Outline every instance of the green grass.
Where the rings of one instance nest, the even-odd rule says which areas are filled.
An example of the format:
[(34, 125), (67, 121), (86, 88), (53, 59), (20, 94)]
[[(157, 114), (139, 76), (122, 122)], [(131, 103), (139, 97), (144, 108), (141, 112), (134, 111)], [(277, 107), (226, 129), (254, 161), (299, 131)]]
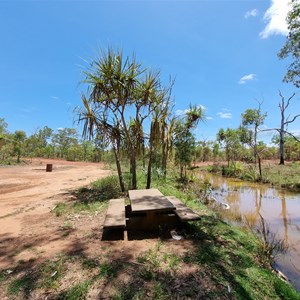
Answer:
[(25, 275), (25, 276), (20, 277), (22, 278), (15, 279), (9, 284), (7, 292), (8, 292), (8, 295), (15, 296), (13, 295), (18, 295), (21, 291), (24, 292), (25, 295), (28, 295), (33, 288), (34, 286), (34, 279), (33, 277), (29, 275)]
[(172, 253), (165, 253), (163, 257), (163, 259), (164, 263), (169, 267), (167, 268), (174, 272), (178, 270), (181, 260), (176, 254)]
[[(108, 205), (108, 201), (102, 202), (94, 201), (96, 202), (77, 202), (77, 201), (73, 203), (65, 203), (61, 202), (57, 203), (55, 209), (54, 207), (53, 211), (57, 217), (82, 213), (93, 213), (104, 211), (106, 210)], [(67, 223), (63, 225), (65, 230), (70, 230), (72, 226), (73, 225)]]
[(6, 280), (7, 276), (6, 274), (2, 273), (0, 273), (0, 284)]
[(158, 281), (159, 282), (154, 282), (153, 289), (153, 299), (162, 300), (172, 299), (171, 295), (169, 294), (167, 290), (166, 285)]
[(115, 277), (115, 276), (117, 272), (116, 268), (111, 264), (107, 263), (104, 263), (100, 265), (99, 270), (99, 275), (97, 276), (107, 278), (111, 277)]
[[(234, 294), (237, 299), (300, 299), (300, 294), (295, 291), (289, 284), (283, 282), (275, 276), (270, 267), (261, 263), (261, 257), (258, 256), (259, 242), (254, 235), (245, 230), (231, 226), (217, 219), (210, 217), (194, 226), (186, 233), (192, 235), (196, 230), (204, 230), (204, 241), (198, 244), (198, 250), (188, 254), (184, 259), (185, 262), (198, 264), (200, 266), (205, 266), (210, 273), (212, 279), (216, 285), (221, 282), (224, 286), (228, 285), (234, 288)], [(289, 287), (289, 291), (282, 292), (278, 293), (278, 286), (285, 288)]]
[(61, 256), (57, 258), (59, 259), (53, 260), (48, 260), (42, 263), (39, 267), (39, 278), (40, 278), (38, 286), (44, 288), (57, 288), (59, 284), (59, 280), (62, 278), (64, 270), (64, 264), (67, 259), (67, 257), (63, 256)]
[(144, 300), (145, 298), (145, 291), (140, 288), (141, 287), (136, 286), (132, 283), (126, 284), (122, 283), (124, 284), (120, 284), (116, 285), (115, 290), (111, 298), (111, 299), (116, 300)]
[(53, 211), (57, 217), (59, 217), (66, 213), (68, 210), (68, 205), (65, 203), (59, 202), (61, 203), (57, 203), (54, 209), (53, 210)]
[[(8, 287), (8, 295), (18, 299), (30, 298), (31, 293), (36, 290), (42, 290), (52, 291), (53, 295), (57, 295), (55, 299), (85, 299), (91, 288), (100, 287), (110, 290), (108, 295), (110, 299), (198, 299), (269, 299), (300, 299), (300, 295), (289, 284), (282, 281), (273, 273), (269, 267), (260, 263), (258, 252), (258, 241), (250, 232), (227, 224), (212, 216), (208, 216), (186, 227), (181, 233), (191, 245), (181, 254), (177, 253), (174, 243), (158, 241), (147, 250), (137, 255), (136, 262), (110, 261), (110, 248), (103, 249), (103, 254), (95, 259), (82, 255), (60, 256), (53, 260), (49, 260), (22, 276), (18, 276), (16, 270), (5, 278), (4, 283), (10, 280)], [(61, 290), (62, 283), (68, 286), (67, 278), (75, 271), (83, 275), (75, 275), (83, 280)], [(119, 280), (125, 275), (126, 281)], [(184, 274), (181, 270), (186, 270)]]
[(93, 213), (103, 211), (107, 208), (107, 202), (96, 202), (98, 201), (89, 203), (82, 202), (78, 202), (74, 203), (71, 207), (71, 211), (74, 213), (78, 213), (82, 212)]
[(57, 203), (53, 210), (57, 217), (65, 215), (75, 214), (84, 212), (89, 213), (94, 213), (104, 211), (107, 207), (108, 200), (114, 198), (118, 198), (122, 195), (120, 191), (118, 177), (116, 176), (109, 176), (100, 179), (92, 183), (90, 187), (83, 187), (77, 190), (72, 192), (73, 196), (75, 197), (75, 201), (69, 203), (61, 202)]
[[(262, 183), (269, 183), (273, 185), (281, 188), (285, 188), (291, 191), (300, 192), (300, 163), (288, 163), (284, 165), (265, 163), (262, 164)], [(239, 162), (239, 172), (233, 172), (231, 165), (228, 169), (226, 166), (217, 165), (205, 167), (198, 168), (203, 169), (207, 171), (224, 175), (230, 177), (240, 178), (240, 179), (253, 182), (257, 181), (258, 177), (258, 167), (253, 164), (243, 164)]]
[(59, 229), (63, 232), (63, 236), (66, 237), (70, 234), (71, 234), (71, 233), (73, 230), (74, 229), (73, 226), (70, 221), (65, 221), (63, 225), (59, 227), (61, 228)]
[(82, 266), (84, 269), (88, 269), (88, 270), (96, 268), (98, 266), (98, 262), (93, 259), (87, 258), (83, 258), (82, 262)]
[(89, 286), (91, 285), (91, 280), (87, 280), (83, 282), (75, 285), (66, 291), (65, 291), (59, 295), (59, 299), (66, 300), (77, 300), (86, 299), (86, 294), (87, 294), (89, 290)]
[(290, 190), (296, 191), (300, 192), (300, 164), (296, 163), (291, 163), (293, 164), (283, 165), (265, 165), (263, 168), (263, 179), (267, 182), (269, 182), (275, 185), (280, 187), (287, 188)]

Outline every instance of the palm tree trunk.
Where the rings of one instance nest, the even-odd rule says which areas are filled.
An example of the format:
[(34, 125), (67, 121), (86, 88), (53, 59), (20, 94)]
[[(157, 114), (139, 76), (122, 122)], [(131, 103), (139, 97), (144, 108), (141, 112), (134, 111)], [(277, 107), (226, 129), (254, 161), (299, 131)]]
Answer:
[(165, 139), (165, 134), (163, 134), (163, 138), (162, 151), (162, 165), (163, 177), (166, 178), (167, 166), (168, 149), (168, 140)]
[(153, 151), (153, 146), (154, 134), (155, 126), (152, 121), (150, 131), (149, 148), (149, 158), (147, 172), (147, 178), (146, 189), (150, 189), (152, 178), (152, 169)]
[(149, 158), (147, 172), (147, 178), (146, 189), (150, 189), (151, 185), (152, 177), (152, 147), (150, 143), (149, 154)]
[(116, 149), (115, 145), (113, 145), (113, 149), (115, 157), (115, 158), (117, 169), (119, 180), (120, 187), (122, 192), (125, 192), (125, 187), (123, 177), (121, 165), (117, 149)]
[(180, 178), (183, 179), (183, 165), (180, 165)]
[(130, 167), (132, 178), (132, 184), (131, 188), (133, 189), (137, 189), (137, 182), (136, 165), (136, 155), (135, 151), (132, 151), (130, 161)]

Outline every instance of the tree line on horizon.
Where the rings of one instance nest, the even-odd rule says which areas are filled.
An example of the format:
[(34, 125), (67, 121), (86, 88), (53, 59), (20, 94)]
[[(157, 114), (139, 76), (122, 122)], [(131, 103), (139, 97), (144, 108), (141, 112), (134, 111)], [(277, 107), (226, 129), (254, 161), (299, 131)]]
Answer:
[[(251, 164), (263, 160), (276, 160), (280, 163), (280, 134), (275, 134), (272, 139), (272, 145), (267, 145), (262, 141), (257, 139), (257, 135), (255, 135), (255, 120), (263, 121), (266, 115), (261, 113), (259, 109), (248, 109), (241, 116), (241, 126), (235, 128), (220, 129), (217, 134), (215, 140), (209, 140), (205, 139), (197, 141), (192, 132), (185, 132), (185, 136), (176, 139), (171, 141), (172, 145), (168, 145), (171, 147), (168, 160), (178, 164), (181, 158), (182, 162), (180, 169), (181, 176), (184, 177), (183, 173), (187, 167), (195, 165), (199, 162), (214, 162), (227, 161), (227, 166), (232, 167), (239, 161)], [(55, 131), (47, 126), (37, 130), (34, 134), (27, 136), (25, 132), (17, 129), (14, 133), (10, 133), (7, 129), (8, 125), (3, 118), (0, 118), (0, 164), (13, 164), (21, 162), (25, 158), (39, 157), (42, 158), (57, 158), (72, 161), (107, 162), (114, 162), (114, 153), (108, 142), (99, 134), (90, 139), (83, 139), (75, 128), (66, 128)], [(153, 135), (151, 138), (152, 148), (144, 145), (143, 154), (138, 155), (138, 163), (145, 169), (146, 165), (145, 161), (151, 156), (152, 158), (153, 168), (152, 172), (160, 174), (163, 172), (162, 165), (161, 140), (154, 141)], [(284, 158), (288, 161), (300, 161), (300, 143), (293, 137), (288, 135), (284, 137), (285, 144), (284, 149)], [(120, 157), (120, 162), (124, 163), (128, 155), (128, 150), (126, 145), (120, 145), (119, 151)]]
[(34, 134), (27, 136), (25, 131), (21, 130), (16, 130), (13, 134), (7, 130), (8, 124), (6, 123), (4, 118), (0, 118), (0, 164), (7, 164), (20, 163), (23, 158), (31, 158), (35, 157), (48, 158), (58, 158), (73, 161), (86, 161), (97, 162), (102, 161), (103, 149), (104, 146), (100, 138), (90, 141), (79, 139), (78, 131), (74, 128), (67, 128), (59, 129), (56, 131), (46, 126), (37, 130)]

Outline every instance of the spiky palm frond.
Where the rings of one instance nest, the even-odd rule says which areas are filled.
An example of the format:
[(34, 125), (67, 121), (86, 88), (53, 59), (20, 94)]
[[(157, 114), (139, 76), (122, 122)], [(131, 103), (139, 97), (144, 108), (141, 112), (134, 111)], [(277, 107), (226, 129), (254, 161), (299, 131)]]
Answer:
[(196, 127), (199, 122), (200, 121), (204, 121), (205, 119), (205, 115), (204, 110), (202, 106), (190, 105), (190, 107), (186, 112), (186, 127), (189, 128)]

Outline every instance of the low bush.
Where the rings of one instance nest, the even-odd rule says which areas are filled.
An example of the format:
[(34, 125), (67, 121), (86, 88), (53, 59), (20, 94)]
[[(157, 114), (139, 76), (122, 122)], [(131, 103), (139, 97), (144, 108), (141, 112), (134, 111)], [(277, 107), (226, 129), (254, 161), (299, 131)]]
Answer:
[(102, 200), (106, 200), (114, 198), (119, 198), (121, 195), (121, 191), (120, 189), (118, 176), (114, 175), (112, 175), (100, 179), (92, 184), (92, 188), (95, 190)]

